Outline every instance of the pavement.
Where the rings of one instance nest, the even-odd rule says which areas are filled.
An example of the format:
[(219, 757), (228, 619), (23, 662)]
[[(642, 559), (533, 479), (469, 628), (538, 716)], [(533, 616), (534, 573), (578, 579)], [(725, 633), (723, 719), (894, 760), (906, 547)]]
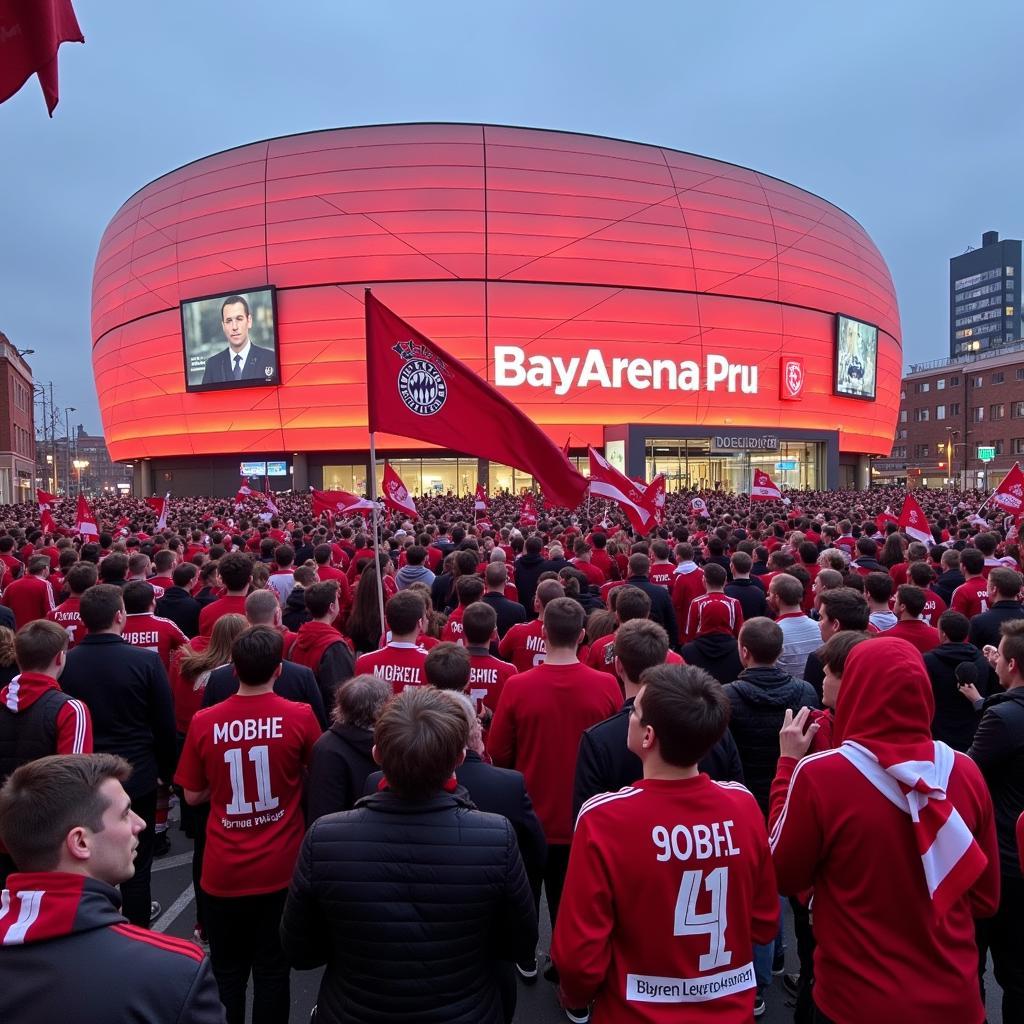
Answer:
[[(151, 894), (162, 904), (162, 913), (153, 924), (154, 930), (183, 938), (191, 938), (195, 922), (195, 911), (191, 880), (191, 843), (172, 820), (170, 827), (171, 849), (169, 853), (155, 860)], [(554, 986), (540, 977), (535, 986), (520, 984), (515, 1024), (565, 1024), (567, 1019), (557, 1002)], [(315, 1002), (322, 970), (310, 971), (293, 971), (291, 981), (291, 1012), (289, 1024), (306, 1024)], [(765, 993), (766, 1013), (757, 1020), (763, 1024), (792, 1024), (792, 1010), (787, 1004), (790, 998), (783, 988), (781, 977), (777, 977)], [(546, 906), (542, 902), (540, 927), (539, 962), (542, 970), (546, 963), (545, 955), (550, 946), (550, 927)], [(1003, 1024), (999, 1003), (1001, 992), (990, 980), (988, 996), (988, 1024)], [(786, 913), (787, 972), (798, 971), (791, 921)]]

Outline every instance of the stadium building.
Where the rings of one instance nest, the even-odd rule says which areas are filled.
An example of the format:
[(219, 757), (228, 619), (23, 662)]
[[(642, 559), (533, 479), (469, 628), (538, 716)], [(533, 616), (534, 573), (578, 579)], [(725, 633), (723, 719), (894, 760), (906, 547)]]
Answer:
[[(631, 476), (666, 472), (669, 488), (709, 486), (746, 490), (754, 468), (766, 469), (783, 486), (867, 487), (869, 456), (889, 456), (900, 404), (901, 336), (896, 295), (886, 264), (862, 226), (826, 200), (756, 170), (660, 147), (574, 133), (478, 124), (408, 124), (335, 129), (265, 140), (199, 159), (144, 186), (117, 211), (102, 237), (94, 272), (92, 310), (93, 367), (106, 440), (114, 460), (134, 463), (136, 492), (232, 493), (244, 465), (250, 476), (269, 474), (275, 490), (316, 486), (364, 490), (368, 471), (363, 294), (367, 286), (396, 313), (488, 379), (585, 465), (585, 447), (592, 443)], [(521, 472), (385, 433), (377, 438), (378, 458), (388, 458), (413, 492), (530, 486)]]

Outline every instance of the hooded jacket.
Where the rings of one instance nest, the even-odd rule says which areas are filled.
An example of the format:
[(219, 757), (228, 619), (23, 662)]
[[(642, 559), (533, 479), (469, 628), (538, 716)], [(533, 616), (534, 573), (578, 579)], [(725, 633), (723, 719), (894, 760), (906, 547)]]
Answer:
[(311, 616), (305, 605), (305, 592), (304, 588), (297, 586), (292, 588), (287, 598), (282, 615), (282, 623), (289, 631), (297, 631), (301, 625), (309, 621)]
[(122, 915), (116, 888), (78, 874), (46, 872), (11, 875), (2, 904), (12, 910), (0, 919), (0, 1020), (22, 1024), (47, 1024), (71, 1018), (79, 1024), (104, 1024), (116, 1021), (145, 1021), (149, 1024), (223, 1024), (224, 1013), (208, 959), (195, 944), (130, 925)]
[[(515, 579), (519, 595), (519, 601), (526, 611), (527, 617), (530, 621), (538, 616), (533, 609), (534, 599), (539, 578), (545, 567), (545, 560), (541, 554), (534, 555), (525, 553), (514, 562)], [(435, 599), (435, 608), (437, 603)]]
[(924, 662), (931, 684), (935, 710), (932, 722), (932, 736), (959, 751), (966, 752), (970, 748), (980, 716), (972, 704), (959, 692), (956, 671), (961, 664), (972, 664), (975, 671), (976, 685), (984, 697), (988, 692), (989, 664), (975, 645), (967, 643), (944, 643), (924, 655)]
[(685, 664), (703, 668), (723, 685), (737, 678), (743, 669), (739, 656), (737, 640), (730, 634), (715, 633), (699, 636), (693, 641), (682, 646), (681, 653)]
[(775, 666), (753, 666), (742, 671), (739, 677), (724, 687), (732, 708), (729, 727), (740, 755), (746, 785), (756, 799), (767, 817), (770, 788), (779, 756), (779, 733), (787, 708), (795, 712), (803, 707), (820, 708), (820, 702), (812, 686)]
[(399, 590), (403, 590), (415, 582), (422, 582), (429, 586), (433, 584), (436, 575), (425, 565), (412, 565), (407, 563), (400, 568), (396, 575), (396, 583)]
[(352, 650), (341, 633), (330, 624), (313, 621), (302, 623), (295, 641), (286, 653), (288, 660), (311, 669), (316, 677), (323, 699), (325, 708), (333, 708), (335, 692), (339, 686), (353, 675), (355, 660)]
[[(972, 834), (986, 861), (983, 871), (944, 913), (937, 913), (926, 880), (916, 826), (907, 811), (890, 800), (838, 748), (803, 758), (794, 769), (783, 808), (771, 830), (771, 844), (780, 892), (791, 895), (814, 886), (815, 1004), (837, 1023), (954, 1020), (961, 1024), (981, 1024), (986, 1014), (979, 995), (974, 918), (991, 916), (999, 904), (998, 852), (991, 802), (978, 768), (964, 755), (956, 752), (944, 794)], [(855, 647), (847, 659), (835, 717), (835, 744), (851, 740), (871, 751), (883, 765), (936, 756), (929, 728), (933, 712), (931, 687), (919, 653), (904, 640), (881, 637)], [(795, 763), (789, 758), (780, 760), (780, 776)]]

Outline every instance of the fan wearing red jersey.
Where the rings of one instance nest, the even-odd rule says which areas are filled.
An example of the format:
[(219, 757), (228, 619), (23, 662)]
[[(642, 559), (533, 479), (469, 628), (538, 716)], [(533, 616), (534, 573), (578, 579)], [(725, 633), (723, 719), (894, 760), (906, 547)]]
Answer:
[(48, 580), (50, 572), (50, 561), (47, 555), (35, 555), (30, 558), (25, 574), (11, 582), (3, 592), (2, 603), (13, 611), (17, 630), (36, 619), (46, 619), (48, 615), (56, 606), (52, 588)]
[(717, 682), (696, 666), (665, 666), (648, 669), (629, 718), (627, 747), (643, 762), (643, 779), (617, 792), (597, 795), (584, 804), (578, 818), (560, 914), (554, 931), (552, 953), (560, 971), (562, 1001), (566, 1007), (581, 1007), (594, 1000), (594, 1020), (666, 1023), (682, 1020), (746, 1024), (752, 1017), (756, 985), (751, 946), (772, 941), (778, 928), (778, 906), (773, 869), (762, 815), (751, 793), (737, 783), (717, 783), (699, 772), (698, 763), (725, 734), (730, 706)]
[(705, 593), (694, 597), (690, 603), (686, 620), (685, 641), (690, 642), (703, 633), (702, 620), (710, 608), (719, 606), (716, 621), (724, 621), (728, 623), (729, 633), (738, 638), (743, 622), (742, 606), (738, 600), (725, 594), (724, 589), (727, 579), (727, 573), (723, 566), (716, 563), (709, 563), (703, 567)]
[(954, 590), (950, 602), (950, 608), (964, 615), (970, 619), (988, 610), (988, 589), (985, 571), (985, 556), (975, 548), (965, 548), (961, 555), (961, 565), (966, 581)]
[(537, 585), (533, 607), (539, 617), (529, 622), (516, 624), (502, 637), (499, 646), (499, 654), (501, 658), (512, 663), (518, 672), (524, 672), (543, 663), (547, 650), (543, 632), (542, 617), (547, 604), (552, 600), (564, 596), (564, 591), (558, 580), (546, 580)]
[(794, 894), (814, 886), (815, 979), (813, 993), (818, 1011), (836, 1024), (860, 1024), (865, 1021), (956, 1021), (960, 1024), (981, 1024), (986, 1015), (980, 996), (974, 919), (992, 916), (998, 906), (1000, 863), (991, 798), (980, 771), (970, 758), (931, 738), (934, 703), (931, 684), (919, 652), (889, 632), (853, 648), (848, 654), (836, 703), (833, 749), (803, 758), (792, 771), (793, 759), (807, 749), (814, 729), (805, 732), (801, 748), (785, 742), (775, 785), (789, 786), (781, 811), (772, 823), (771, 843), (780, 892)]
[(505, 684), (488, 736), (488, 746), (495, 765), (519, 770), (523, 775), (549, 844), (544, 880), (552, 926), (556, 920), (572, 834), (572, 791), (578, 747), (583, 731), (618, 711), (622, 694), (615, 680), (580, 663), (575, 652), (583, 637), (584, 611), (579, 603), (563, 596), (546, 602), (543, 614), (543, 634), (547, 651), (543, 663), (528, 671), (511, 677)]
[(485, 741), (490, 722), (497, 707), (504, 685), (516, 672), (514, 666), (491, 655), (489, 645), (496, 629), (497, 616), (493, 607), (479, 600), (467, 607), (463, 617), (464, 638), (470, 661), (469, 694), (475, 703), (477, 716), (481, 719)]
[(469, 575), (460, 577), (455, 581), (455, 587), (458, 598), (458, 605), (449, 616), (446, 624), (441, 634), (440, 640), (457, 643), (461, 646), (465, 646), (462, 621), (465, 610), (469, 605), (482, 599), (484, 592), (484, 584), (482, 579), (476, 576)]
[(60, 625), (67, 633), (69, 640), (69, 649), (82, 640), (88, 632), (80, 618), (80, 596), (90, 587), (96, 584), (98, 577), (96, 566), (88, 562), (78, 562), (70, 568), (64, 580), (71, 594), (67, 599), (47, 614), (47, 619)]
[(170, 672), (172, 655), (180, 648), (188, 645), (188, 639), (178, 626), (170, 620), (155, 615), (156, 595), (155, 588), (147, 581), (130, 581), (124, 588), (123, 595), (127, 619), (122, 636), (127, 643), (157, 652), (166, 672)]
[(676, 614), (677, 623), (684, 625), (688, 622), (689, 606), (693, 599), (704, 593), (704, 576), (694, 560), (694, 549), (690, 543), (679, 543), (675, 549), (677, 562), (670, 588), (673, 606)]
[(217, 562), (217, 572), (227, 591), (224, 596), (203, 607), (199, 617), (199, 630), (201, 635), (209, 636), (216, 620), (222, 615), (231, 613), (245, 615), (245, 600), (252, 577), (253, 560), (249, 555), (238, 552), (225, 555)]
[(420, 595), (411, 590), (402, 590), (389, 599), (385, 607), (385, 617), (392, 639), (380, 650), (361, 655), (355, 662), (354, 675), (370, 674), (390, 682), (396, 694), (408, 687), (425, 685), (426, 680), (422, 670), (428, 651), (417, 642), (417, 637), (428, 629), (427, 609)]
[(289, 966), (280, 948), (279, 925), (288, 885), (305, 829), (301, 804), (303, 781), (320, 728), (309, 705), (277, 697), (272, 688), (281, 671), (283, 644), (280, 634), (267, 626), (254, 626), (242, 633), (232, 645), (232, 661), (240, 685), (237, 693), (217, 705), (197, 712), (190, 725), (175, 778), (190, 806), (210, 801), (201, 883), (205, 895), (204, 924), (210, 943), (212, 964), (229, 1024), (243, 1024), (249, 974), (253, 974), (254, 1000), (267, 1020), (289, 1019)]
[(353, 675), (355, 659), (351, 646), (341, 632), (332, 625), (339, 615), (339, 593), (336, 581), (329, 580), (312, 584), (304, 589), (304, 605), (312, 619), (300, 625), (295, 640), (286, 653), (289, 660), (312, 670), (316, 678), (325, 708), (333, 707), (337, 689)]

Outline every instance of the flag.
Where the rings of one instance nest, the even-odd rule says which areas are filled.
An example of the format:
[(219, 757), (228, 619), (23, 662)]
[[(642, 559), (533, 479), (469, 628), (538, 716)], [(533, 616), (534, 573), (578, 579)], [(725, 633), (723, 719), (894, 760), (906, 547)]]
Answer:
[(985, 518), (974, 512), (968, 519), (968, 523), (986, 528), (988, 528), (989, 524)]
[(355, 511), (370, 510), (374, 508), (375, 503), (369, 500), (341, 490), (323, 491), (313, 489), (312, 509), (314, 516), (325, 512), (330, 515), (343, 514)]
[(385, 461), (381, 496), (384, 504), (395, 511), (413, 516), (417, 515), (416, 505), (403, 482), (397, 472)]
[(665, 519), (666, 493), (666, 479), (664, 474), (658, 474), (651, 483), (647, 485), (643, 496), (642, 507), (648, 511), (652, 518), (653, 524), (660, 526), (664, 525)]
[(562, 447), (562, 451), (563, 455), (568, 462), (569, 456), (570, 445), (571, 439), (572, 434), (569, 434), (564, 445)]
[(1005, 538), (1006, 543), (1015, 542), (1018, 538), (1019, 530), (1018, 532), (1017, 518), (1008, 516), (1004, 521), (1004, 528), (1009, 523), (1006, 533)]
[(473, 507), (475, 512), (486, 511), (489, 506), (486, 490), (482, 483), (478, 483), (476, 488)]
[(893, 514), (890, 506), (887, 506), (884, 511), (878, 514), (875, 519), (876, 527), (879, 533), (884, 533), (887, 522), (899, 523), (897, 517)]
[(56, 496), (42, 490), (37, 490), (37, 500), (41, 507), (48, 507), (53, 505), (57, 500)]
[(691, 499), (690, 508), (693, 514), (707, 518), (710, 516), (708, 510), (705, 500), (699, 497), (695, 497)]
[(264, 484), (262, 496), (268, 510), (274, 516), (278, 515), (279, 511), (270, 488), (269, 479), (269, 475), (264, 475)]
[(91, 536), (98, 538), (99, 533), (98, 528), (97, 521), (84, 495), (79, 495), (77, 504), (76, 525), (77, 532), (83, 536), (83, 538)]
[(1016, 514), (1024, 504), (1024, 474), (1021, 470), (1019, 463), (1016, 462), (996, 488), (988, 501), (997, 505), (1006, 511)]
[(44, 505), (40, 507), (40, 522), (43, 532), (52, 534), (56, 532), (56, 524), (48, 506)]
[(0, 0), (0, 104), (14, 95), (32, 74), (37, 74), (50, 117), (58, 102), (58, 49), (62, 42), (84, 42), (84, 37), (78, 24), (70, 0)]
[(538, 513), (535, 499), (532, 494), (528, 494), (523, 497), (520, 506), (519, 517), (519, 521), (522, 525), (535, 526), (538, 521)]
[(919, 504), (912, 496), (908, 494), (905, 501), (898, 519), (899, 528), (908, 536), (929, 546), (935, 543), (929, 528), (927, 519)]
[(368, 423), (370, 432), (381, 431), (425, 441), (518, 468), (532, 475), (552, 504), (573, 508), (579, 504), (586, 490), (586, 481), (545, 433), (534, 422), (480, 376), (402, 320), (366, 290), (366, 348)]
[(162, 530), (166, 528), (168, 507), (169, 505), (170, 491), (163, 498), (157, 497), (150, 497), (145, 499), (145, 503), (158, 515), (157, 529)]
[(755, 468), (750, 496), (751, 501), (774, 500), (780, 500), (782, 496), (779, 487), (775, 484), (767, 473), (762, 470)]
[(129, 534), (130, 520), (127, 516), (122, 516), (115, 525), (114, 530), (116, 533), (120, 533), (125, 536)]
[(652, 515), (643, 505), (643, 499), (646, 488), (634, 482), (614, 468), (594, 448), (588, 447), (590, 475), (590, 493), (610, 499), (621, 506), (638, 533), (647, 527)]
[(249, 497), (254, 493), (246, 478), (243, 478), (235, 498), (235, 505), (236, 509), (240, 508)]

